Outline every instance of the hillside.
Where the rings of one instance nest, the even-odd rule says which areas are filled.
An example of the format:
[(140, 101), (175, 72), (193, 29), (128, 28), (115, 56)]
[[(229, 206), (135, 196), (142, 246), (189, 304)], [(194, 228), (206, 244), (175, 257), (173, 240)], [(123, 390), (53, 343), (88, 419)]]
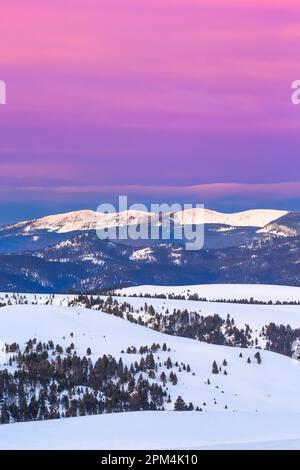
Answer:
[[(167, 377), (165, 388), (170, 397), (170, 402), (165, 402), (165, 409), (170, 411), (125, 413), (55, 420), (41, 422), (0, 425), (0, 448), (88, 448), (136, 448), (136, 438), (140, 435), (139, 444), (141, 448), (275, 448), (292, 448), (298, 445), (300, 438), (300, 430), (297, 417), (300, 410), (298, 395), (300, 377), (295, 372), (295, 362), (284, 356), (266, 351), (261, 351), (261, 363), (256, 362), (254, 350), (212, 345), (185, 338), (166, 335), (99, 311), (78, 307), (61, 307), (53, 305), (23, 305), (0, 307), (0, 327), (3, 344), (0, 356), (0, 368), (14, 371), (14, 365), (7, 365), (12, 354), (3, 352), (4, 343), (18, 343), (22, 351), (29, 339), (45, 342), (52, 341), (62, 347), (61, 357), (68, 357), (67, 348), (72, 340), (78, 357), (86, 355), (87, 349), (91, 349), (90, 359), (93, 364), (104, 354), (122, 360), (128, 367), (135, 361), (139, 361), (144, 354), (138, 351), (140, 346), (167, 345), (167, 351), (160, 349), (152, 353), (158, 368), (149, 381), (161, 384), (160, 375), (164, 371)], [(198, 406), (203, 411), (172, 412), (176, 399), (180, 394), (186, 403)], [(71, 300), (63, 296), (55, 298), (29, 296), (27, 300), (63, 304)], [(178, 383), (173, 385), (168, 379), (170, 372), (176, 373)], [(212, 373), (213, 360), (223, 369), (217, 374)], [(137, 347), (137, 353), (126, 352), (128, 348)], [(33, 432), (38, 438), (29, 442)], [(173, 365), (166, 367), (167, 357)], [(259, 315), (259, 310), (264, 306), (256, 306)], [(149, 419), (153, 425), (146, 426)], [(128, 416), (131, 424), (128, 429)], [(2, 293), (1, 299), (6, 298)]]
[(187, 251), (182, 245), (167, 243), (159, 243), (150, 247), (136, 248), (109, 241), (99, 240), (96, 235), (88, 232), (83, 232), (65, 240), (43, 249), (21, 254), (0, 254), (0, 290), (14, 292), (98, 292), (104, 289), (127, 287), (142, 284), (167, 285), (218, 284), (265, 284), (299, 286), (300, 282), (299, 266), (300, 258), (300, 237), (286, 238), (272, 238), (223, 249), (204, 249), (197, 251)]
[[(138, 354), (121, 354), (122, 349), (126, 351), (129, 346), (139, 347), (145, 345), (150, 346), (154, 343), (166, 343), (170, 351), (154, 353), (164, 361), (169, 355), (173, 362), (189, 364), (194, 375), (185, 371), (179, 372), (177, 367), (178, 383), (175, 387), (168, 385), (172, 400), (169, 408), (173, 409), (174, 401), (181, 393), (187, 403), (191, 401), (196, 405), (206, 404), (205, 409), (209, 411), (223, 410), (226, 404), (231, 411), (268, 411), (300, 411), (298, 393), (300, 378), (295, 372), (295, 367), (289, 358), (266, 351), (262, 351), (262, 364), (258, 365), (254, 358), (251, 364), (247, 364), (247, 356), (254, 357), (255, 351), (212, 345), (184, 338), (166, 335), (100, 312), (81, 308), (70, 308), (47, 306), (27, 306), (23, 305), (0, 308), (0, 325), (2, 341), (8, 343), (16, 342), (23, 346), (30, 339), (37, 338), (38, 341), (46, 342), (50, 340), (61, 345), (64, 349), (73, 341), (78, 355), (85, 355), (88, 347), (92, 350), (91, 358), (94, 362), (102, 354), (111, 354), (117, 358), (121, 357), (126, 364), (141, 356)], [(221, 366), (225, 358), (228, 363), (227, 369), (228, 375), (220, 374), (215, 376), (211, 373), (213, 360)], [(3, 368), (8, 358), (2, 355), (1, 362)], [(280, 370), (281, 380), (276, 380)], [(205, 383), (210, 377), (211, 385)], [(244, 357), (238, 357), (241, 351)], [(284, 400), (288, 394), (289, 400)]]

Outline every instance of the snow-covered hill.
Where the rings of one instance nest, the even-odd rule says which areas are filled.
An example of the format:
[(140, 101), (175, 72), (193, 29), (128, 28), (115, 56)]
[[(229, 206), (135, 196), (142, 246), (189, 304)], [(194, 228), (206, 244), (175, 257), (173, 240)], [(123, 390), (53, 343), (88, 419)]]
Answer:
[(206, 317), (210, 315), (219, 315), (224, 321), (229, 316), (234, 319), (235, 325), (239, 328), (245, 328), (245, 325), (249, 325), (252, 330), (251, 336), (254, 338), (258, 337), (262, 328), (271, 323), (278, 325), (289, 325), (292, 329), (300, 328), (300, 305), (270, 305), (244, 304), (220, 302), (207, 302), (187, 300), (182, 300), (133, 297), (120, 298), (116, 297), (119, 303), (125, 302), (132, 306), (134, 310), (134, 315), (137, 319), (140, 316), (146, 319), (143, 309), (146, 303), (153, 306), (155, 312), (163, 314), (167, 312), (171, 313), (175, 310), (186, 310), (189, 312), (196, 312)]
[(205, 298), (210, 301), (223, 300), (231, 301), (235, 299), (247, 299), (249, 302), (251, 298), (257, 301), (267, 302), (271, 301), (275, 304), (277, 301), (284, 302), (300, 302), (300, 287), (292, 287), (288, 286), (256, 284), (210, 284), (206, 285), (201, 285), (176, 286), (142, 285), (116, 290), (116, 293), (129, 296), (142, 294), (143, 295), (150, 294), (151, 296), (160, 295), (167, 295), (183, 296), (187, 298), (191, 295), (196, 294), (201, 298)]
[[(154, 353), (155, 360), (159, 366), (152, 381), (160, 383), (160, 374), (164, 371), (168, 377), (170, 372), (176, 372), (178, 383), (174, 386), (168, 379), (166, 389), (172, 400), (165, 405), (168, 412), (150, 412), (122, 413), (90, 417), (68, 418), (54, 421), (0, 425), (0, 448), (6, 449), (57, 448), (61, 449), (86, 448), (92, 449), (111, 448), (134, 449), (138, 448), (249, 448), (292, 448), (300, 444), (300, 404), (298, 394), (300, 379), (296, 362), (287, 357), (267, 351), (261, 351), (261, 364), (255, 358), (255, 350), (212, 345), (185, 338), (166, 335), (99, 311), (80, 307), (66, 307), (73, 296), (34, 296), (22, 297), (23, 302), (34, 302), (39, 305), (12, 305), (0, 308), (0, 326), (2, 347), (0, 353), (0, 369), (13, 370), (13, 366), (8, 365), (9, 355), (3, 349), (5, 343), (18, 342), (23, 349), (27, 340), (35, 338), (45, 343), (51, 340), (66, 350), (72, 340), (77, 356), (84, 356), (90, 347), (92, 363), (104, 354), (119, 358), (128, 366), (142, 357), (140, 353), (127, 353), (127, 348), (156, 344), (167, 343), (168, 351), (160, 349)], [(175, 401), (180, 394), (186, 402), (202, 408), (202, 412), (172, 412)], [(257, 308), (256, 318), (266, 306), (257, 306), (222, 304), (228, 311), (232, 307), (251, 313), (248, 308)], [(182, 308), (199, 302), (170, 300), (169, 302), (180, 303)], [(212, 374), (213, 360), (223, 369), (219, 374)], [(10, 298), (10, 304), (21, 302), (20, 297)], [(130, 301), (145, 303), (145, 299), (126, 298)], [(172, 363), (171, 370), (165, 366), (168, 356)], [(190, 372), (184, 369), (180, 364), (189, 364)], [(162, 305), (166, 300), (150, 299)], [(0, 294), (1, 302), (8, 297), (4, 294)], [(211, 308), (218, 304), (205, 303)], [(279, 306), (284, 310), (291, 306)]]
[[(206, 411), (223, 411), (227, 405), (228, 411), (300, 411), (298, 392), (300, 385), (300, 375), (296, 373), (297, 369), (292, 361), (284, 356), (265, 351), (261, 352), (262, 362), (259, 366), (254, 358), (255, 351), (229, 347), (212, 345), (193, 340), (163, 334), (101, 312), (80, 308), (71, 308), (48, 306), (23, 306), (4, 307), (0, 309), (0, 327), (2, 344), (16, 342), (24, 346), (26, 341), (35, 338), (39, 341), (46, 342), (50, 340), (61, 345), (65, 349), (73, 341), (78, 356), (85, 356), (88, 346), (92, 350), (91, 359), (95, 360), (103, 354), (111, 354), (117, 358), (122, 357), (125, 364), (139, 359), (140, 354), (120, 353), (130, 346), (138, 347), (145, 345), (150, 346), (154, 343), (166, 343), (170, 351), (160, 351), (155, 354), (162, 364), (169, 355), (173, 362), (189, 364), (191, 368), (191, 373), (175, 368), (179, 383), (175, 386), (168, 384), (168, 391), (171, 395), (172, 402), (168, 409), (172, 409), (178, 395), (182, 395), (187, 403), (192, 401), (195, 406), (203, 406)], [(222, 374), (212, 375), (212, 361), (216, 361), (221, 367), (225, 358), (228, 365), (224, 367), (229, 375)], [(6, 367), (8, 356), (1, 351), (1, 368)], [(246, 363), (248, 356), (252, 359), (251, 364)], [(210, 379), (210, 386), (206, 383)], [(239, 357), (241, 352), (244, 357)]]
[[(254, 332), (271, 323), (289, 325), (293, 328), (300, 328), (300, 305), (276, 305), (276, 301), (300, 302), (300, 288), (284, 286), (219, 285), (207, 285), (209, 286), (169, 287), (158, 289), (159, 286), (141, 286), (136, 288), (120, 289), (121, 296), (112, 297), (120, 304), (125, 302), (133, 307), (133, 314), (136, 318), (141, 317), (146, 318), (144, 310), (146, 302), (154, 307), (156, 312), (164, 314), (168, 311), (172, 312), (179, 309), (191, 312), (197, 312), (205, 316), (217, 314), (224, 320), (229, 314), (234, 320), (236, 325), (240, 328), (244, 328), (247, 323)], [(77, 295), (17, 294), (0, 293), (0, 304), (13, 306), (28, 305), (66, 307), (77, 299)], [(200, 298), (206, 297), (208, 301), (204, 301), (150, 298), (140, 297), (139, 294), (161, 294), (162, 292), (177, 293), (184, 295), (198, 293)], [(273, 301), (273, 305), (242, 304), (230, 302), (240, 295), (244, 299), (253, 299), (263, 302)], [(216, 302), (218, 293), (224, 302)], [(100, 296), (101, 299), (106, 299), (106, 296)], [(99, 296), (92, 296), (95, 300)]]

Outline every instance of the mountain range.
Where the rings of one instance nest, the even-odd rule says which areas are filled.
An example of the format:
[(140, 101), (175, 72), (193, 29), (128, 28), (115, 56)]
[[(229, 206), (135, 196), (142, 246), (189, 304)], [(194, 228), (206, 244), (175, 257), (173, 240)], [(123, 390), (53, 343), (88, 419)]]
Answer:
[[(295, 212), (259, 210), (249, 211), (236, 214), (223, 214), (206, 210), (204, 214), (205, 226), (205, 248), (198, 251), (187, 251), (182, 243), (163, 240), (146, 242), (138, 246), (135, 242), (125, 244), (118, 241), (100, 240), (95, 233), (95, 228), (112, 221), (105, 215), (90, 211), (81, 211), (22, 222), (0, 228), (0, 291), (47, 292), (97, 292), (104, 289), (143, 284), (160, 284), (167, 285), (213, 283), (254, 283), (300, 285), (300, 214)], [(144, 223), (148, 213), (136, 212), (118, 214), (118, 225), (126, 223), (136, 224)], [(189, 223), (201, 220), (198, 212), (172, 213), (172, 218)]]
[[(62, 214), (52, 215), (38, 219), (28, 220), (13, 224), (0, 227), (0, 253), (19, 253), (25, 251), (33, 251), (62, 241), (70, 237), (83, 232), (94, 232), (98, 229), (133, 225), (139, 226), (152, 223), (161, 227), (163, 223), (157, 214), (134, 210), (113, 214), (106, 214), (88, 210), (84, 210)], [(170, 224), (189, 225), (195, 225), (204, 224), (205, 234), (205, 248), (218, 248), (234, 246), (257, 239), (263, 239), (266, 234), (273, 235), (281, 235), (295, 230), (294, 226), (290, 227), (289, 224), (294, 220), (295, 214), (284, 211), (259, 209), (230, 214), (226, 214), (206, 209), (188, 209), (180, 211), (169, 213)], [(134, 246), (145, 245), (151, 245), (153, 241), (127, 240), (126, 243)], [(177, 241), (172, 237), (164, 238), (161, 233), (160, 242)], [(288, 218), (288, 226), (285, 230), (286, 218)]]

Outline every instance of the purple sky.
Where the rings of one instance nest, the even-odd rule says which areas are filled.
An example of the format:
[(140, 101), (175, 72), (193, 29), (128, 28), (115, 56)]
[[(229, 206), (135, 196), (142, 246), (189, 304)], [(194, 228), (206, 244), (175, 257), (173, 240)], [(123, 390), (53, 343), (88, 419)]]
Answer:
[(0, 5), (0, 78), (7, 83), (7, 106), (0, 106), (0, 222), (64, 210), (87, 207), (96, 208), (99, 203), (113, 199), (119, 193), (130, 195), (133, 201), (172, 200), (204, 203), (210, 207), (229, 211), (251, 207), (265, 207), (300, 208), (300, 106), (291, 105), (291, 82), (300, 78), (299, 54), (300, 42), (300, 8), (298, 0), (85, 0), (53, 0), (47, 3), (36, 0), (10, 0)]

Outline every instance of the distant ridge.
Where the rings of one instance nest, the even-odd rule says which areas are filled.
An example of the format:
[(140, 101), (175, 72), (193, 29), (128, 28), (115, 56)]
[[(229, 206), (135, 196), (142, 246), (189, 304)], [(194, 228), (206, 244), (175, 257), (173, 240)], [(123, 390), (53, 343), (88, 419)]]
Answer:
[[(39, 230), (64, 234), (65, 233), (94, 230), (106, 227), (131, 225), (136, 224), (146, 223), (152, 220), (158, 221), (157, 214), (140, 211), (131, 211), (121, 212), (117, 214), (106, 214), (90, 210), (81, 210), (60, 214), (52, 215), (41, 218), (25, 221), (0, 227), (0, 232), (9, 230), (12, 231), (16, 230), (20, 233), (28, 235)], [(188, 224), (200, 224), (204, 222), (205, 224), (226, 225), (236, 227), (254, 227), (261, 228), (290, 213), (287, 211), (260, 209), (249, 210), (230, 214), (217, 212), (207, 209), (187, 209), (169, 214), (175, 223)]]

